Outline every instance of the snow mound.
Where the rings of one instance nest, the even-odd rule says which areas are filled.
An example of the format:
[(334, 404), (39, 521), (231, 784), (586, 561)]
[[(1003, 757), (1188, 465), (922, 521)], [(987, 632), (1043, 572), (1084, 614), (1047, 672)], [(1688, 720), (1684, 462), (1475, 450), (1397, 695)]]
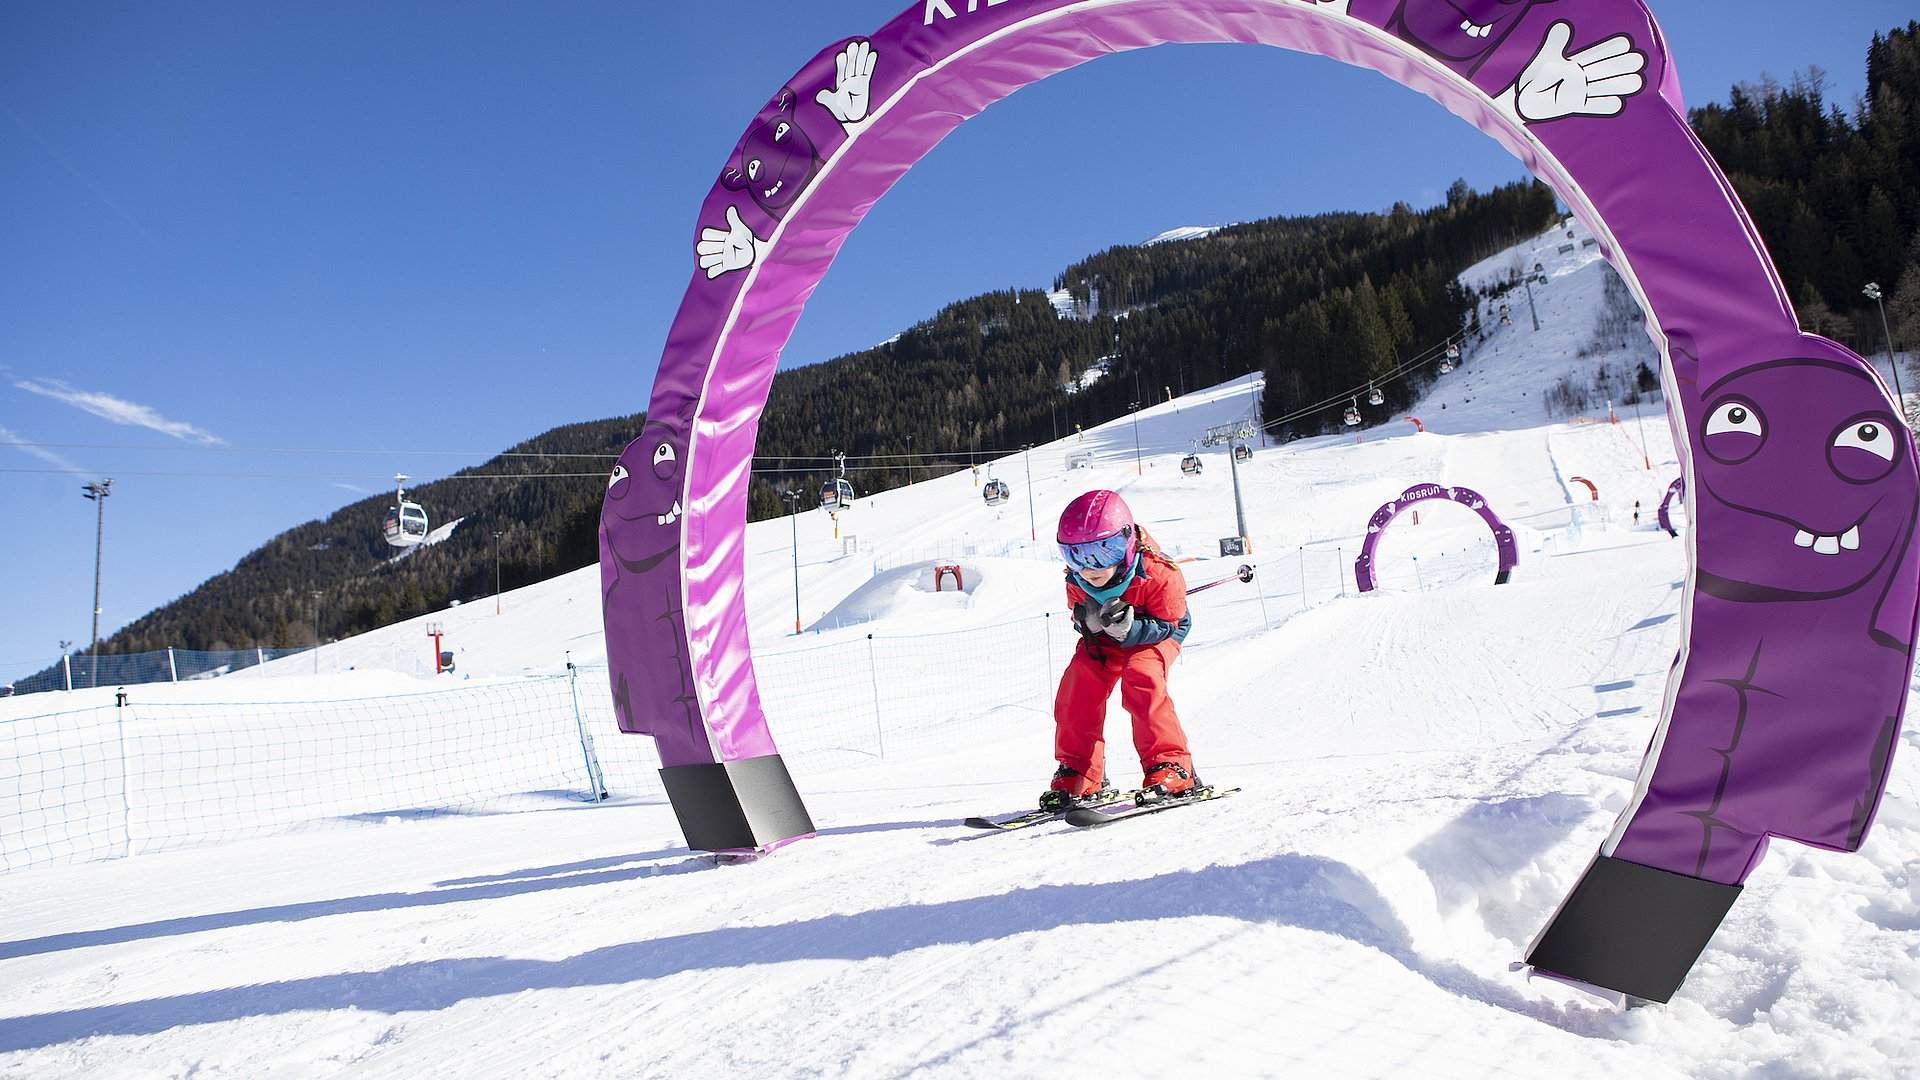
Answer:
[(913, 633), (916, 623), (932, 618), (939, 628), (950, 628), (956, 618), (975, 626), (1027, 613), (1034, 589), (1059, 589), (1061, 570), (1051, 563), (1012, 558), (967, 557), (946, 561), (924, 561), (882, 571), (855, 590), (808, 629), (827, 630), (886, 622), (897, 632)]

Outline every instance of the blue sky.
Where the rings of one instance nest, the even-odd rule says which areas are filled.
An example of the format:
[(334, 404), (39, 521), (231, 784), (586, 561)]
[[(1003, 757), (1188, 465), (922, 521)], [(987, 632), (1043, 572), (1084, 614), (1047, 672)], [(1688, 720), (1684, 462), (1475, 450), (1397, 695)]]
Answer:
[[(638, 412), (693, 262), (694, 212), (754, 111), (829, 41), (874, 30), (908, 6), (901, 0), (691, 3), (200, 2), (12, 3), (0, 8), (0, 444), (0, 651), (0, 681), (90, 635), (95, 509), (80, 493), (86, 480), (116, 479), (106, 510), (102, 635), (187, 592), (280, 532), (389, 487), (394, 472), (435, 479), (559, 424)], [(961, 127), (901, 181), (848, 240), (786, 349), (784, 366), (821, 360), (880, 342), (953, 300), (997, 287), (1044, 287), (1072, 260), (1179, 226), (1436, 201), (1455, 177), (1483, 189), (1524, 175), (1502, 149), (1426, 99), (1379, 76), (1309, 56), (1253, 47), (1180, 46), (1110, 57), (1026, 88)], [(1690, 105), (1724, 100), (1732, 83), (1822, 66), (1835, 104), (1861, 93), (1869, 38), (1914, 17), (1910, 0), (1842, 3), (1656, 1)]]

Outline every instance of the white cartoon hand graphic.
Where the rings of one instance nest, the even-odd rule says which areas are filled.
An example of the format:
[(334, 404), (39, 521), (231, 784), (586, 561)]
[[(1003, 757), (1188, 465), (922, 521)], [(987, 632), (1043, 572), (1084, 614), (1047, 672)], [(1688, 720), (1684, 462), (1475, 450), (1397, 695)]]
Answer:
[(742, 220), (736, 207), (729, 205), (727, 211), (727, 228), (703, 227), (696, 249), (699, 266), (705, 270), (710, 280), (724, 273), (747, 268), (755, 262), (762, 242)]
[(1574, 31), (1570, 24), (1562, 20), (1552, 25), (1539, 53), (1531, 61), (1509, 93), (1508, 108), (1524, 122), (1535, 122), (1575, 115), (1609, 116), (1618, 114), (1624, 106), (1623, 98), (1639, 92), (1645, 84), (1640, 72), (1645, 66), (1645, 55), (1632, 47), (1632, 39), (1619, 34), (1570, 56), (1565, 52)]
[(850, 44), (835, 57), (836, 79), (832, 90), (823, 90), (816, 94), (816, 100), (843, 124), (857, 124), (867, 119), (870, 106), (870, 83), (875, 64), (875, 55), (869, 42), (857, 41)]

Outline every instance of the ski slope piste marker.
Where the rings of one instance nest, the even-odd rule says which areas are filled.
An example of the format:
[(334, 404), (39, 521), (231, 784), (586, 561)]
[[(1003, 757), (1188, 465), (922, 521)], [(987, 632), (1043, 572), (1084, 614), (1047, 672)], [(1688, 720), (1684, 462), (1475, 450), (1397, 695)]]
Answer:
[(1687, 573), (1681, 648), (1637, 782), (1618, 820), (1525, 956), (1537, 968), (1655, 1001), (1671, 998), (1774, 836), (1847, 852), (1860, 847), (1877, 812), (1904, 708), (1920, 589), (1913, 535), (1920, 494), (1913, 441), (1879, 376), (1852, 350), (1799, 330), (1786, 293), (1744, 208), (1687, 123), (1677, 74), (1652, 15), (1640, 0), (1508, 0), (1463, 23), (1459, 5), (1438, 0), (978, 0), (919, 0), (874, 33), (834, 41), (772, 92), (718, 172), (692, 230), (688, 284), (658, 366), (642, 431), (611, 472), (601, 519), (602, 588), (611, 688), (621, 730), (654, 737), (670, 798), (691, 848), (759, 850), (812, 834), (813, 825), (769, 732), (752, 669), (743, 590), (748, 479), (757, 425), (780, 353), (808, 296), (865, 212), (951, 129), (1019, 88), (1103, 55), (1171, 43), (1248, 43), (1290, 49), (1377, 71), (1437, 101), (1515, 154), (1588, 227), (1647, 315), (1685, 485)]

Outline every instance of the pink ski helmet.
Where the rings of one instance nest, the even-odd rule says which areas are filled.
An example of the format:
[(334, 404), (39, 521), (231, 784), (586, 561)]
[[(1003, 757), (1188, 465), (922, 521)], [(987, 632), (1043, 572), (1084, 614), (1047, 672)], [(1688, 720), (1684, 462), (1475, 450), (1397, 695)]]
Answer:
[(1107, 490), (1095, 490), (1081, 495), (1068, 504), (1060, 517), (1056, 538), (1063, 556), (1071, 567), (1097, 569), (1130, 563), (1136, 552), (1136, 531), (1130, 510), (1118, 494)]

